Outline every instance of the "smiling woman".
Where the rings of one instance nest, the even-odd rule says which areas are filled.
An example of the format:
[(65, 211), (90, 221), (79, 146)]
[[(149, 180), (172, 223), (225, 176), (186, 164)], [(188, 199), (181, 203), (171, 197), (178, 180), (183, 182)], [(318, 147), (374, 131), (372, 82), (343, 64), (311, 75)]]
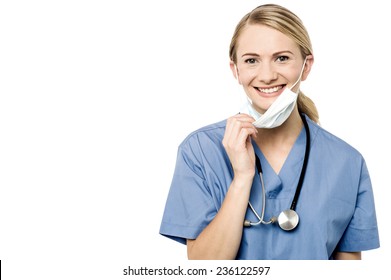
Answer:
[(188, 258), (193, 259), (361, 259), (361, 251), (380, 247), (372, 187), (365, 160), (357, 150), (347, 143), (319, 126), (319, 116), (314, 103), (300, 91), (300, 84), (308, 78), (314, 61), (311, 43), (307, 32), (299, 17), (280, 5), (261, 5), (245, 15), (236, 27), (230, 47), (230, 66), (234, 76), (242, 87), (249, 101), (244, 111), (225, 120), (199, 129), (189, 134), (179, 147), (177, 161), (160, 229), (161, 234), (187, 245)]

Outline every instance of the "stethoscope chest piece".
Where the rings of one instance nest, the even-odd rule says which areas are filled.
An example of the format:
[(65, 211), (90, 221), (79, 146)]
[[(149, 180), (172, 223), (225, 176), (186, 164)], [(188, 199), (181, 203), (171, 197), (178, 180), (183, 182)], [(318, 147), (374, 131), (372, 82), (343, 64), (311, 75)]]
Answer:
[(277, 220), (280, 227), (282, 229), (286, 231), (288, 231), (292, 230), (296, 228), (299, 222), (299, 217), (297, 213), (293, 210), (289, 209), (281, 212)]

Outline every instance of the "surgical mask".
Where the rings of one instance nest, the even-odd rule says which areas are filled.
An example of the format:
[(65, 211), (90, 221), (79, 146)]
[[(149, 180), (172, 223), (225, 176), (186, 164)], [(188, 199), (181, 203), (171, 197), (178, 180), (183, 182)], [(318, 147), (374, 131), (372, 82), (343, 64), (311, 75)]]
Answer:
[(247, 97), (247, 103), (241, 112), (246, 113), (252, 116), (255, 120), (253, 123), (254, 126), (258, 128), (274, 128), (279, 126), (285, 122), (292, 112), (295, 106), (298, 95), (298, 93), (293, 92), (292, 89), (301, 79), (304, 68), (306, 62), (305, 58), (300, 74), (300, 75), (296, 82), (289, 89), (285, 89), (279, 97), (278, 97), (264, 114), (262, 114), (255, 110), (250, 99)]

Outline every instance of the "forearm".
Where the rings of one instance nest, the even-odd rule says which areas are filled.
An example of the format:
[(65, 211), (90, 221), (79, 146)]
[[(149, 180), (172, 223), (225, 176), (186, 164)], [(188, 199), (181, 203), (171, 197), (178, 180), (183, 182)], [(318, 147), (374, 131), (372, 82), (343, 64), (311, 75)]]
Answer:
[(247, 179), (245, 180), (234, 180), (230, 186), (221, 208), (213, 220), (201, 233), (196, 240), (188, 240), (188, 259), (233, 259), (236, 257), (241, 241), (243, 229), (243, 224), (250, 194), (252, 179)]

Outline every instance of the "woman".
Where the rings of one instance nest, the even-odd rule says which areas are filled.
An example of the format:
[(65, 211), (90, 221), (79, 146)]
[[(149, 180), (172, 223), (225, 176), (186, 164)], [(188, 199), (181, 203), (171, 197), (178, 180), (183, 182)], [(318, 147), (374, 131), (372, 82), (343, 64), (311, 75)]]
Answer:
[(307, 79), (314, 61), (310, 39), (300, 19), (284, 7), (269, 4), (260, 6), (244, 16), (237, 26), (232, 39), (230, 49), (230, 66), (234, 75), (246, 93), (249, 103), (244, 111), (224, 121), (204, 127), (190, 134), (180, 145), (175, 171), (160, 230), (161, 234), (186, 244), (189, 259), (361, 259), (361, 251), (380, 247), (372, 188), (365, 161), (357, 150), (319, 126), (317, 110), (312, 101), (299, 90), (300, 82)]

